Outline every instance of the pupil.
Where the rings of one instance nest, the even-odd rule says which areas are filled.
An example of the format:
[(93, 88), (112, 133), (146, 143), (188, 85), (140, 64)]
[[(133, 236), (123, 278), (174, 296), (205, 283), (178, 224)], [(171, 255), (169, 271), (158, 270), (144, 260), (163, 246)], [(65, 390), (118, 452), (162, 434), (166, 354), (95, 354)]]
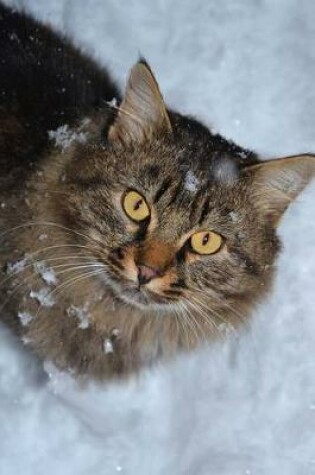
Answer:
[(143, 200), (142, 199), (138, 200), (135, 204), (134, 209), (134, 211), (140, 210), (138, 209), (142, 206)]
[(211, 235), (207, 234), (203, 237), (202, 244), (204, 247), (209, 241), (210, 236)]

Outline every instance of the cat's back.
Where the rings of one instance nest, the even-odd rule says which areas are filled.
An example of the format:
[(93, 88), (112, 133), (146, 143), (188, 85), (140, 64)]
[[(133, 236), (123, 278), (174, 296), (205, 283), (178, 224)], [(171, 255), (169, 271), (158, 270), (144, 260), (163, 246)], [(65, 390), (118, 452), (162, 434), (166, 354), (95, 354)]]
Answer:
[(3, 176), (8, 176), (13, 169), (24, 167), (31, 162), (36, 162), (47, 145), (49, 130), (53, 130), (64, 124), (70, 125), (77, 120), (104, 106), (104, 102), (118, 96), (116, 88), (107, 72), (73, 46), (64, 38), (25, 14), (0, 4), (0, 165)]

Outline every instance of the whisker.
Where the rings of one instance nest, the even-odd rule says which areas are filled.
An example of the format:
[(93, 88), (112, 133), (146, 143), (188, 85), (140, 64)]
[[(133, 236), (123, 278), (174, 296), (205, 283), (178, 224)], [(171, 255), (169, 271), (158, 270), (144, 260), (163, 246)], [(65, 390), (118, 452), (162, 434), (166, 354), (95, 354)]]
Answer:
[[(49, 246), (42, 249), (36, 251), (30, 254), (26, 254), (25, 257), (26, 262), (32, 259), (33, 261), (25, 265), (18, 271), (13, 271), (5, 278), (0, 282), (0, 287), (6, 282), (12, 278), (27, 270), (33, 266), (37, 263), (41, 261), (48, 262), (52, 261), (56, 259), (63, 259), (63, 257), (57, 258), (50, 258), (42, 259), (39, 261), (33, 260), (35, 256), (37, 256), (42, 252), (48, 251), (48, 250), (72, 247), (79, 248), (79, 249), (84, 248), (89, 250), (88, 247), (79, 245), (72, 245), (69, 244), (65, 245), (59, 245)], [(85, 256), (74, 256), (77, 258), (87, 259), (91, 259), (91, 257)]]
[[(103, 269), (101, 270), (94, 270), (90, 272), (87, 272), (82, 275), (74, 277), (64, 282), (58, 286), (53, 290), (47, 294), (46, 298), (52, 298), (55, 294), (60, 295), (64, 290), (70, 286), (71, 286), (79, 281), (85, 280), (96, 275), (102, 274), (104, 271)], [(40, 305), (36, 313), (35, 318), (37, 317), (44, 306), (45, 305), (41, 304)]]
[(182, 301), (180, 306), (181, 312), (181, 319), (183, 326), (184, 331), (185, 330), (186, 344), (189, 348), (190, 344), (190, 332), (191, 330), (189, 325), (187, 321), (187, 312), (185, 309), (183, 302)]
[[(101, 264), (81, 264), (83, 265), (78, 264), (78, 265), (69, 268), (62, 271), (58, 272), (58, 276), (61, 275), (79, 270), (84, 269), (99, 268), (106, 269), (104, 268), (106, 267)], [(60, 265), (62, 266), (56, 266), (56, 268), (59, 267), (64, 267), (64, 265)]]
[(193, 315), (191, 311), (187, 305), (186, 302), (182, 302), (183, 306), (183, 308), (187, 316), (187, 318), (191, 323), (195, 331), (194, 332), (196, 339), (197, 342), (199, 340), (198, 329), (200, 332), (200, 327), (197, 321)]
[[(231, 313), (241, 320), (242, 323), (246, 323), (250, 331), (249, 333), (252, 344), (254, 358), (255, 358), (256, 365), (258, 369), (261, 375), (261, 367), (259, 359), (259, 355), (258, 355), (256, 350), (257, 346), (255, 340), (254, 334), (252, 330), (252, 326), (250, 320), (246, 320), (245, 317), (238, 312), (226, 302), (221, 304), (228, 308)], [(228, 325), (229, 330), (233, 332), (235, 336), (237, 333), (235, 328), (228, 319), (225, 318), (217, 312), (211, 309), (210, 311), (225, 324)], [(206, 308), (204, 302), (200, 302), (198, 303)], [(217, 330), (221, 333), (219, 329)]]
[(0, 233), (0, 238), (1, 238), (12, 232), (20, 229), (24, 227), (39, 226), (46, 226), (57, 227), (57, 228), (69, 231), (74, 234), (78, 236), (82, 237), (90, 241), (99, 245), (99, 242), (92, 238), (92, 237), (70, 228), (60, 224), (48, 221), (41, 221), (33, 222), (35, 221), (30, 221), (14, 227), (8, 230), (1, 234)]
[(192, 314), (191, 316), (191, 312), (189, 312), (189, 310), (186, 306), (184, 302), (182, 302), (183, 314), (184, 316), (185, 314), (187, 324), (190, 328), (195, 336), (197, 342), (199, 339), (198, 334), (197, 332), (198, 328), (196, 328), (196, 321), (195, 319), (191, 320)]
[(177, 306), (174, 305), (174, 307), (171, 307), (171, 313), (174, 315), (176, 324), (177, 336), (181, 335), (180, 334), (180, 323), (182, 322), (179, 322), (177, 310)]
[[(30, 277), (34, 277), (33, 275), (31, 276), (29, 276), (23, 280), (23, 282), (17, 285), (12, 292), (11, 291), (6, 299), (5, 299), (0, 308), (0, 313), (3, 311), (6, 306), (10, 301), (16, 294), (20, 288), (27, 284), (27, 281), (30, 280)], [(26, 291), (24, 294), (25, 295)]]
[(176, 313), (178, 316), (178, 320), (181, 325), (183, 330), (183, 334), (185, 338), (187, 348), (189, 345), (189, 341), (187, 328), (187, 324), (186, 319), (187, 317), (184, 312), (183, 307), (183, 302), (179, 302), (179, 311), (182, 312), (178, 315), (177, 311), (178, 310), (174, 309)]
[[(86, 268), (102, 268), (103, 270), (107, 268), (106, 264), (92, 262), (88, 263), (84, 262), (82, 263), (76, 263), (76, 266), (72, 266), (74, 265), (69, 263), (67, 264), (61, 264), (53, 267), (51, 270), (55, 271), (57, 269), (61, 268), (68, 267), (68, 269), (57, 273), (57, 277), (65, 273), (74, 272), (74, 271)], [(0, 313), (9, 302), (23, 286), (27, 286), (32, 280), (38, 280), (41, 276), (40, 272), (35, 270), (31, 274), (24, 278), (22, 282), (16, 285), (14, 289), (5, 300), (0, 308)], [(16, 273), (8, 277), (15, 277), (19, 274)], [(31, 290), (29, 287), (24, 294)], [(33, 267), (34, 263), (26, 267), (29, 267)], [(24, 270), (26, 270), (25, 266)]]
[[(210, 319), (209, 318), (209, 314), (205, 312), (204, 312), (200, 306), (199, 302), (196, 303), (189, 301), (185, 304), (188, 304), (188, 306), (191, 306), (194, 311), (201, 317), (204, 323), (208, 326), (212, 333), (214, 328), (216, 331), (216, 326), (214, 322)], [(202, 336), (206, 339), (205, 333), (202, 329)], [(200, 323), (199, 326), (200, 328)]]
[(189, 300), (188, 299), (188, 304), (193, 305), (196, 310), (198, 309), (198, 311), (200, 315), (204, 320), (207, 323), (208, 327), (211, 323), (211, 330), (216, 329), (214, 330), (219, 331), (218, 327), (215, 322), (211, 318), (210, 320), (211, 313), (221, 320), (223, 318), (212, 309), (205, 305), (205, 303), (203, 302), (195, 296), (190, 296), (190, 297), (194, 302), (194, 303)]
[[(221, 300), (223, 301), (218, 302), (221, 308), (223, 306), (225, 307), (235, 316), (239, 319), (240, 319), (242, 323), (247, 323), (247, 321), (244, 316), (239, 313), (231, 306), (229, 304), (226, 300)], [(213, 301), (213, 295), (206, 290), (196, 289), (198, 288), (193, 288), (192, 290), (206, 296), (206, 297), (210, 297)], [(223, 323), (228, 324), (230, 324), (229, 320), (224, 319)], [(222, 320), (223, 317), (221, 315), (217, 314), (218, 317)], [(213, 308), (210, 310), (214, 312)]]

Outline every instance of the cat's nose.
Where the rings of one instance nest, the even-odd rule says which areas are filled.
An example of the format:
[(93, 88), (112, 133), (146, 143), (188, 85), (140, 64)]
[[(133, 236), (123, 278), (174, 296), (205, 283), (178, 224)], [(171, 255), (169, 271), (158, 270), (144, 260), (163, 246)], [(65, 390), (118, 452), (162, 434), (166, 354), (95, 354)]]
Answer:
[(138, 281), (140, 286), (148, 283), (153, 279), (158, 277), (161, 276), (161, 271), (158, 269), (145, 265), (138, 265)]

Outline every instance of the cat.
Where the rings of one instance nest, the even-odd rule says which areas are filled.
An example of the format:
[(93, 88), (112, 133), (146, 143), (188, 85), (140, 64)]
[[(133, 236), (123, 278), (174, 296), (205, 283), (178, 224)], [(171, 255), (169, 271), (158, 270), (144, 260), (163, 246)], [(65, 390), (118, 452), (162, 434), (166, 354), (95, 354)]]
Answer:
[(315, 175), (315, 156), (308, 154), (264, 161), (253, 152), (244, 149), (216, 134), (196, 120), (167, 108), (152, 71), (144, 59), (140, 59), (131, 70), (123, 97), (108, 72), (63, 37), (27, 15), (0, 4), (0, 265), (1, 269), (0, 316), (33, 353), (82, 379), (92, 378), (103, 380), (136, 374), (142, 369), (235, 331), (247, 322), (256, 305), (271, 289), (280, 242), (276, 232), (279, 220), (287, 208)]

